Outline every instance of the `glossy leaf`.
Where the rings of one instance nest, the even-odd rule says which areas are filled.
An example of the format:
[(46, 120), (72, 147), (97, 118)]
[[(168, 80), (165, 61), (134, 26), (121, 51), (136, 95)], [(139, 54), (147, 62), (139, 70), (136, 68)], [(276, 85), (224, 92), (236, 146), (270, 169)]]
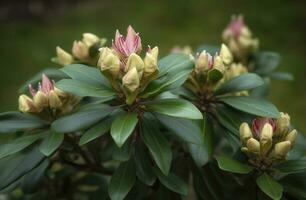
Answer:
[(303, 159), (295, 160), (291, 160), (285, 161), (282, 163), (274, 167), (278, 170), (283, 173), (296, 173), (304, 171), (306, 171), (306, 160), (304, 157)]
[(240, 163), (240, 162), (231, 158), (223, 156), (217, 156), (216, 159), (218, 163), (219, 168), (225, 171), (227, 171), (240, 174), (247, 174), (251, 172), (254, 168), (251, 166), (247, 164)]
[(55, 132), (51, 131), (53, 132), (45, 133), (48, 134), (40, 145), (39, 150), (40, 148), (41, 154), (42, 152), (45, 156), (49, 156), (55, 152), (59, 147), (62, 143), (64, 139), (64, 134)]
[(282, 196), (283, 188), (281, 184), (280, 184), (276, 181), (270, 176), (268, 174), (264, 173), (256, 179), (256, 182), (258, 186), (263, 192), (274, 200), (280, 200)]

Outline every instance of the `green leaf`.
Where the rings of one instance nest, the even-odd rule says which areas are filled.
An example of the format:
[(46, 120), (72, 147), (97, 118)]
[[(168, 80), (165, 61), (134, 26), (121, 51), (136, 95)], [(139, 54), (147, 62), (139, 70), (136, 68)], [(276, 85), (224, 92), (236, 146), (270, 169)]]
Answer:
[(219, 99), (226, 104), (238, 110), (244, 111), (244, 112), (259, 116), (266, 117), (278, 118), (279, 116), (279, 112), (275, 106), (269, 102), (265, 100), (261, 99), (257, 99), (253, 97), (223, 97)]
[(111, 199), (112, 200), (123, 200), (128, 193), (132, 188), (135, 182), (135, 168), (134, 163), (131, 159), (130, 161), (122, 163), (112, 176), (108, 189), (109, 195)]
[(42, 127), (45, 125), (45, 122), (38, 118), (30, 115), (29, 114), (25, 114), (18, 112), (5, 112), (0, 114), (0, 133), (9, 133), (26, 130), (30, 129), (34, 129)]
[(64, 134), (52, 131), (48, 133), (46, 134), (48, 134), (40, 145), (39, 150), (40, 148), (41, 154), (42, 152), (45, 156), (49, 156), (54, 153), (53, 152), (57, 150), (62, 143), (64, 139)]
[(31, 135), (23, 136), (19, 138), (13, 140), (7, 143), (3, 144), (0, 145), (0, 159), (16, 153), (24, 149), (29, 146), (35, 142), (39, 139), (42, 138), (42, 134), (34, 134), (36, 135)]
[(225, 171), (234, 172), (232, 173), (246, 174), (250, 173), (254, 168), (252, 166), (245, 164), (241, 163), (238, 161), (228, 157), (224, 156), (217, 156), (216, 159), (218, 163), (219, 168)]
[(294, 80), (294, 78), (292, 74), (285, 72), (273, 72), (269, 74), (270, 77), (277, 80), (292, 81)]
[(154, 170), (158, 178), (161, 183), (170, 190), (179, 194), (186, 196), (188, 193), (188, 185), (180, 178), (174, 174), (172, 173), (170, 173), (166, 176), (163, 174), (157, 169)]
[(40, 72), (35, 75), (30, 79), (24, 83), (18, 91), (20, 93), (24, 93), (28, 92), (28, 88), (29, 84), (33, 84), (35, 85), (39, 83), (37, 82), (40, 82), (42, 78), (42, 74), (44, 74), (48, 76), (51, 79), (56, 81), (65, 78), (67, 78), (67, 75), (58, 69), (57, 69), (49, 68), (51, 69), (46, 69)]
[(97, 97), (104, 98), (108, 100), (114, 98), (115, 94), (113, 91), (102, 86), (98, 86), (87, 84), (89, 83), (84, 83), (80, 81), (71, 79), (64, 79), (56, 83), (56, 87), (62, 90), (73, 94), (77, 96), (84, 97), (88, 96), (89, 97)]
[(41, 154), (37, 148), (34, 148), (29, 151), (17, 154), (4, 158), (0, 160), (0, 190), (4, 189), (5, 188), (14, 182), (33, 169), (40, 163), (42, 162), (45, 157)]
[(272, 52), (259, 52), (255, 57), (255, 73), (262, 75), (264, 75), (268, 74), (272, 71), (278, 66), (280, 62), (280, 58), (279, 54)]
[(79, 143), (79, 145), (83, 145), (103, 135), (108, 131), (110, 130), (111, 125), (111, 121), (108, 119), (107, 119), (100, 122), (94, 126), (88, 129), (81, 137)]
[(72, 132), (77, 131), (88, 128), (90, 126), (96, 123), (102, 119), (110, 114), (116, 108), (114, 107), (110, 107), (106, 105), (100, 104), (96, 104), (98, 105), (91, 105), (79, 110), (79, 111), (67, 116), (62, 117), (56, 120), (52, 123), (52, 128), (55, 132), (64, 133)]
[(208, 78), (211, 82), (215, 82), (215, 83), (220, 80), (222, 79), (223, 75), (223, 73), (219, 70), (217, 69), (213, 69), (209, 71), (208, 74)]
[(109, 88), (110, 88), (109, 82), (108, 81), (102, 74), (99, 69), (91, 67), (81, 64), (72, 64), (70, 65), (66, 65), (65, 67), (61, 68), (62, 71), (70, 77), (75, 80), (82, 81), (80, 82), (86, 83), (90, 85), (99, 86), (105, 86)]
[(149, 156), (146, 151), (141, 144), (136, 144), (136, 146), (134, 150), (134, 158), (136, 169), (136, 173), (139, 180), (148, 185), (151, 186), (153, 185), (156, 179), (156, 177), (154, 173), (152, 165), (151, 165)]
[(153, 158), (157, 165), (161, 170), (163, 174), (167, 175), (169, 172), (172, 158), (172, 154), (170, 145), (165, 137), (160, 132), (158, 128), (152, 124), (147, 120), (143, 120), (142, 123), (141, 132), (143, 139), (144, 142), (148, 148)]
[(185, 100), (179, 99), (160, 99), (162, 100), (158, 100), (146, 103), (147, 108), (152, 111), (158, 113), (174, 117), (177, 117), (189, 119), (203, 119), (202, 113), (191, 103)]
[(130, 113), (126, 113), (118, 115), (113, 122), (111, 126), (111, 135), (118, 147), (121, 147), (132, 133), (134, 130), (136, 126), (138, 121), (137, 115), (136, 113), (128, 112)]
[(206, 146), (202, 145), (198, 145), (190, 143), (187, 143), (188, 150), (191, 156), (195, 162), (197, 166), (202, 166), (206, 164), (209, 160), (209, 157)]
[(119, 147), (115, 145), (113, 150), (112, 155), (113, 160), (120, 161), (120, 162), (124, 162), (129, 160), (131, 155), (131, 146), (127, 141), (126, 144), (125, 142), (121, 148), (119, 148)]
[(255, 88), (264, 84), (262, 78), (255, 74), (251, 73), (247, 73), (236, 77), (228, 81), (223, 84), (215, 91), (215, 95), (220, 95), (228, 93), (237, 92), (241, 91), (248, 90)]
[(283, 188), (281, 184), (280, 184), (267, 174), (265, 172), (264, 174), (257, 178), (256, 182), (259, 187), (263, 192), (274, 200), (280, 200), (282, 196)]
[(280, 172), (289, 174), (292, 173), (298, 173), (304, 171), (306, 171), (306, 160), (304, 157), (303, 159), (295, 160), (289, 160), (282, 163), (276, 166), (275, 165), (275, 169), (279, 170)]

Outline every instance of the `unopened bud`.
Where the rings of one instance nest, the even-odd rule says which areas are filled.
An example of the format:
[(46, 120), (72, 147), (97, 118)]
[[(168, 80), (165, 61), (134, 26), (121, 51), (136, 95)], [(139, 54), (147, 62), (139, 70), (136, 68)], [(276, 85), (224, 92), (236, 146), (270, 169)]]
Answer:
[(81, 60), (87, 59), (89, 55), (89, 49), (87, 45), (85, 43), (81, 41), (74, 41), (72, 49), (72, 52), (75, 57)]
[(228, 65), (233, 61), (233, 57), (232, 54), (228, 48), (225, 44), (222, 44), (221, 46), (220, 55), (223, 61), (226, 65)]
[(59, 97), (53, 89), (51, 92), (50, 90), (49, 97), (49, 104), (51, 108), (58, 108), (62, 106), (62, 103)]
[(129, 92), (131, 93), (135, 91), (139, 86), (140, 82), (138, 74), (136, 68), (134, 68), (130, 69), (123, 77), (122, 80), (122, 84), (128, 91)]
[(265, 124), (262, 129), (261, 131), (260, 138), (261, 151), (262, 155), (264, 155), (269, 152), (272, 146), (273, 129), (273, 128), (269, 123), (265, 123)]
[(54, 91), (57, 95), (58, 96), (64, 98), (68, 97), (69, 96), (68, 93), (65, 92), (61, 90), (56, 87), (54, 87)]
[(22, 94), (24, 95), (20, 95), (19, 98), (18, 103), (19, 101), (19, 110), (22, 112), (30, 112), (34, 111), (34, 104), (32, 99), (26, 95)]
[(287, 135), (285, 140), (288, 141), (290, 141), (292, 146), (292, 148), (295, 143), (297, 136), (297, 132), (295, 129), (293, 130)]
[(210, 55), (204, 50), (205, 51), (202, 51), (196, 60), (195, 67), (195, 71), (200, 74), (201, 73), (202, 73), (209, 69), (209, 59), (212, 59)]
[(56, 48), (57, 58), (59, 63), (63, 65), (67, 65), (73, 63), (73, 59), (74, 60), (72, 56), (73, 55), (71, 55), (58, 46)]
[(38, 91), (33, 98), (34, 104), (37, 108), (41, 108), (41, 109), (48, 106), (49, 105), (48, 101), (48, 97), (44, 92)]
[(244, 122), (245, 123), (242, 123), (239, 130), (240, 134), (240, 139), (242, 144), (246, 144), (247, 141), (251, 138), (252, 138), (252, 132), (248, 124)]
[(256, 139), (252, 138), (250, 138), (247, 142), (247, 147), (249, 151), (255, 154), (259, 154), (260, 150), (260, 144)]
[(147, 52), (145, 57), (144, 60), (144, 76), (145, 78), (151, 76), (149, 75), (156, 73), (154, 72), (158, 71), (157, 62), (158, 48), (156, 47), (152, 49), (151, 52)]
[(114, 54), (111, 49), (105, 47), (100, 49), (100, 57), (98, 63), (102, 71), (106, 71), (110, 73), (113, 77), (117, 77), (118, 73), (119, 75), (120, 67), (120, 62), (119, 58), (115, 55)]
[(135, 68), (137, 71), (137, 73), (139, 77), (138, 79), (141, 79), (143, 73), (144, 67), (144, 63), (142, 59), (137, 54), (133, 53), (129, 56), (129, 57), (127, 62), (125, 70), (126, 72), (132, 70), (130, 69)]
[(288, 132), (290, 124), (290, 116), (286, 113), (281, 112), (280, 115), (279, 119), (278, 117), (276, 124), (278, 125), (276, 125), (277, 129), (276, 128), (277, 133), (281, 133), (280, 134)]
[(89, 47), (90, 47), (95, 44), (99, 42), (100, 40), (101, 39), (97, 36), (91, 33), (84, 33), (83, 36), (83, 42)]
[(276, 158), (281, 159), (285, 158), (287, 154), (291, 148), (291, 142), (289, 141), (282, 141), (284, 142), (280, 142), (275, 145), (274, 150), (274, 154)]
[(222, 59), (221, 56), (217, 55), (214, 57), (214, 63), (213, 68), (218, 70), (222, 73), (224, 73), (225, 69), (225, 67)]

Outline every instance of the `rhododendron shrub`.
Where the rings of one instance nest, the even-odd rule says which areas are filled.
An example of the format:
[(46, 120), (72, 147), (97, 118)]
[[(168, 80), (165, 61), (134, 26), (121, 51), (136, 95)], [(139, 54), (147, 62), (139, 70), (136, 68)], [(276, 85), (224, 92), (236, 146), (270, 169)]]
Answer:
[(220, 46), (202, 45), (195, 50), (187, 46), (183, 48), (175, 46), (168, 55), (160, 55), (159, 50), (163, 44), (153, 47), (144, 44), (146, 38), (129, 26), (125, 36), (117, 30), (111, 42), (92, 33), (84, 33), (82, 39), (73, 41), (71, 52), (56, 46), (56, 56), (51, 60), (60, 67), (44, 70), (26, 82), (19, 92), (19, 110), (0, 113), (0, 132), (11, 136), (0, 145), (0, 189), (4, 199), (110, 199), (114, 200), (131, 199), (218, 199), (306, 199), (306, 161), (304, 157), (306, 150), (306, 139), (292, 126), (289, 114), (280, 111), (265, 98), (268, 90), (270, 78), (292, 79), (290, 74), (275, 71), (280, 59), (278, 54), (270, 52), (262, 52), (259, 48), (259, 39), (254, 36), (242, 16), (234, 16), (223, 32)]

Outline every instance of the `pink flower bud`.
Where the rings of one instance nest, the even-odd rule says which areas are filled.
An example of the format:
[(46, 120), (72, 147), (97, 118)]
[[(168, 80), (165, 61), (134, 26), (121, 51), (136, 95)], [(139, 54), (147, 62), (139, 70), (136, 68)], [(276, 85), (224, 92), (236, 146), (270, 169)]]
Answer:
[(47, 94), (52, 90), (54, 90), (54, 81), (52, 81), (44, 74), (42, 74), (42, 82), (39, 82), (38, 84), (38, 88), (39, 89), (35, 90), (30, 83), (29, 88), (29, 90), (33, 97), (37, 94), (38, 91), (40, 91), (46, 94)]
[(262, 129), (266, 123), (268, 123), (272, 126), (273, 130), (273, 133), (276, 129), (276, 123), (274, 119), (270, 118), (260, 117), (258, 117), (254, 119), (252, 123), (252, 127), (253, 133), (255, 138), (260, 138), (260, 136)]

